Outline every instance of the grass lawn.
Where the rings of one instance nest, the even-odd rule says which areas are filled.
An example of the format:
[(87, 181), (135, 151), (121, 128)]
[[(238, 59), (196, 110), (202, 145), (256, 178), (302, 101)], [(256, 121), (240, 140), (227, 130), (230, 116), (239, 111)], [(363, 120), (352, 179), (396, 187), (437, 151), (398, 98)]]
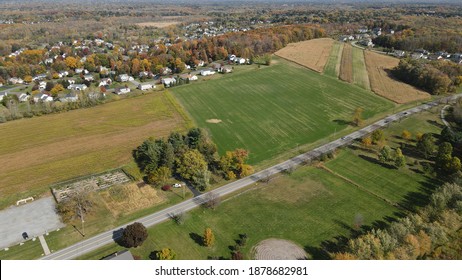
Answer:
[(40, 195), (47, 191), (50, 184), (80, 176), (99, 172), (118, 167), (127, 163), (131, 160), (131, 151), (149, 137), (159, 137), (166, 136), (173, 131), (185, 131), (189, 124), (176, 101), (166, 91), (137, 97), (118, 102), (113, 102), (87, 109), (81, 109), (58, 114), (47, 115), (35, 118), (18, 120), (1, 124), (0, 145), (0, 192), (2, 196), (0, 203), (0, 209), (12, 204), (19, 199), (33, 195)]
[(40, 258), (44, 252), (42, 247), (38, 238), (33, 242), (32, 239), (25, 241), (23, 245), (15, 245), (8, 248), (8, 251), (2, 250), (0, 252), (0, 260), (31, 260)]
[[(341, 235), (348, 236), (355, 221), (355, 217), (362, 217), (364, 225), (369, 225), (382, 220), (386, 217), (393, 217), (398, 210), (389, 204), (322, 170), (312, 167), (304, 167), (298, 169), (290, 175), (282, 175), (274, 179), (268, 184), (259, 184), (238, 196), (225, 201), (215, 210), (201, 208), (188, 213), (184, 225), (177, 225), (172, 220), (149, 229), (149, 239), (140, 247), (130, 251), (144, 259), (148, 259), (151, 253), (166, 247), (172, 248), (180, 259), (230, 258), (230, 251), (229, 246), (233, 246), (239, 234), (245, 233), (249, 236), (248, 243), (243, 252), (247, 258), (251, 258), (251, 248), (262, 240), (269, 238), (278, 238), (289, 239), (302, 247), (317, 258), (321, 258), (318, 248), (323, 241), (332, 240)], [(207, 226), (215, 233), (216, 245), (210, 249), (201, 245), (199, 240)], [(98, 259), (122, 248), (114, 244), (87, 255), (82, 258)]]
[(336, 41), (335, 41), (332, 47), (331, 53), (328, 60), (327, 64), (325, 65), (324, 72), (325, 75), (328, 75), (334, 78), (338, 78), (339, 74), (339, 70), (341, 61), (342, 53), (344, 44), (340, 42)]
[[(173, 88), (171, 90), (199, 126), (209, 130), (221, 153), (238, 148), (244, 148), (250, 151), (250, 164), (256, 164), (303, 144), (311, 143), (324, 138), (347, 127), (355, 108), (360, 107), (364, 108), (364, 118), (369, 118), (393, 107), (392, 103), (358, 87), (352, 86), (327, 76), (319, 74), (282, 59), (274, 58), (272, 66), (241, 73), (234, 73), (219, 79)], [(219, 119), (221, 123), (208, 123), (212, 119)]]
[(365, 63), (364, 55), (364, 51), (361, 49), (354, 47), (352, 49), (352, 54), (353, 60), (352, 58), (353, 66), (353, 83), (367, 90), (370, 90), (370, 84), (368, 75)]

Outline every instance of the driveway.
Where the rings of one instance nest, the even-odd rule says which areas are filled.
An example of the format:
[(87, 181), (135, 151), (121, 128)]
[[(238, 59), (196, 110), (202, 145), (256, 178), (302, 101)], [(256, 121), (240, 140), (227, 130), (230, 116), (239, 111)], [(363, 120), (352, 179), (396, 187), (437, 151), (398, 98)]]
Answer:
[(22, 235), (25, 231), (30, 239), (64, 226), (55, 211), (55, 203), (53, 197), (38, 199), (34, 201), (21, 206), (9, 208), (0, 212), (0, 248), (5, 248), (23, 241), (24, 240)]

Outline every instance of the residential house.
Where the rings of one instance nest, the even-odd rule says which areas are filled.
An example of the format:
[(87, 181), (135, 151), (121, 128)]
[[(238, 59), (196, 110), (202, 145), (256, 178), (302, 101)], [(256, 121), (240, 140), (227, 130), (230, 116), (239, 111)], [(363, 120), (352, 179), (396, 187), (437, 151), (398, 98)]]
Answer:
[(179, 76), (181, 77), (180, 78), (184, 80), (194, 81), (198, 80), (198, 77), (196, 75), (188, 74), (183, 74)]
[(140, 90), (147, 90), (155, 88), (155, 87), (156, 86), (151, 83), (139, 83), (137, 88)]
[(203, 76), (207, 76), (215, 74), (215, 70), (214, 72), (213, 70), (209, 68), (210, 69), (204, 69), (200, 71), (200, 74)]
[(48, 58), (44, 60), (44, 63), (48, 65), (53, 63), (54, 59), (53, 61), (53, 58)]
[(46, 86), (47, 83), (44, 81), (43, 81), (39, 82), (39, 84), (38, 89), (41, 90), (45, 90)]
[(233, 72), (233, 68), (230, 66), (222, 66), (219, 70), (220, 73), (224, 73), (224, 74), (228, 73), (232, 73)]
[(73, 79), (69, 79), (67, 80), (69, 84), (75, 84), (75, 80)]
[(85, 84), (70, 84), (68, 87), (68, 89), (73, 90), (82, 91), (88, 88), (87, 87)]
[(120, 87), (115, 89), (115, 94), (120, 95), (129, 93), (131, 91), (130, 88), (126, 87)]
[(150, 76), (150, 73), (147, 71), (141, 71), (139, 74), (139, 78), (146, 78)]
[(358, 32), (361, 33), (368, 33), (369, 31), (367, 27), (362, 27), (358, 29)]
[(78, 94), (74, 92), (71, 92), (60, 98), (58, 99), (62, 102), (74, 102), (78, 101), (79, 97), (78, 99)]
[(106, 94), (105, 93), (95, 92), (91, 92), (87, 94), (88, 98), (92, 99), (96, 99), (105, 98), (106, 96)]
[(104, 86), (110, 85), (112, 82), (113, 81), (109, 78), (104, 78), (100, 80), (99, 87)]
[(35, 81), (40, 81), (46, 79), (47, 75), (45, 74), (41, 74), (34, 76), (32, 80)]
[(118, 77), (118, 81), (123, 82), (127, 82), (129, 79), (129, 75), (127, 74), (120, 74)]
[(200, 60), (198, 64), (197, 62), (196, 68), (199, 67), (203, 67), (205, 64), (206, 63), (202, 60)]
[(23, 84), (24, 82), (21, 78), (13, 77), (8, 80), (11, 84)]
[(169, 67), (165, 67), (161, 69), (160, 72), (162, 75), (169, 75), (173, 72), (172, 71)]
[(396, 50), (393, 52), (393, 56), (398, 57), (404, 57), (405, 55), (405, 51), (400, 50)]
[(85, 71), (84, 70), (83, 68), (76, 68), (75, 71), (76, 74), (79, 74)]
[(5, 97), (9, 94), (6, 92), (1, 92), (0, 95), (0, 101), (2, 101), (4, 97)]
[(84, 80), (89, 81), (90, 82), (94, 80), (94, 79), (93, 75), (89, 74), (85, 75), (84, 76)]
[(59, 78), (67, 77), (69, 74), (69, 72), (67, 71), (60, 71), (58, 74)]
[(167, 87), (168, 87), (175, 84), (176, 83), (176, 79), (172, 77), (170, 78), (164, 78), (160, 81)]
[(37, 94), (33, 96), (33, 100), (35, 103), (44, 102), (49, 102), (53, 101), (53, 98), (50, 96), (46, 94), (40, 93), (38, 94)]
[(375, 27), (377, 28), (373, 28), (372, 31), (375, 35), (380, 36), (382, 33), (382, 29), (379, 27)]
[(415, 52), (411, 54), (411, 58), (415, 60), (421, 59), (425, 57), (424, 56), (422, 53)]
[(12, 94), (16, 95), (20, 103), (21, 102), (25, 102), (29, 100), (30, 98), (30, 96), (28, 94), (24, 93), (17, 92), (19, 93), (14, 93)]
[(373, 44), (371, 39), (365, 39), (358, 42), (358, 44), (359, 44), (366, 47), (372, 47), (375, 45)]

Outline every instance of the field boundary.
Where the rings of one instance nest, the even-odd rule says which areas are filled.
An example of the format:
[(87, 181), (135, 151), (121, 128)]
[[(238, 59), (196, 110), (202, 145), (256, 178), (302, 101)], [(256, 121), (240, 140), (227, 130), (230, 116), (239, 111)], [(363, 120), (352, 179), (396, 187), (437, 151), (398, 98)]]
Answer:
[(178, 100), (167, 90), (166, 91), (165, 89), (164, 94), (166, 98), (172, 105), (185, 122), (185, 124), (187, 129), (192, 128), (194, 127), (195, 123), (192, 117), (188, 115), (187, 111), (184, 108)]
[(384, 201), (392, 206), (393, 206), (402, 210), (406, 211), (409, 210), (404, 208), (398, 204), (391, 201), (365, 188), (354, 181), (337, 173), (324, 165), (325, 164), (319, 163), (321, 164), (316, 165), (316, 167), (329, 173), (353, 185), (359, 189), (375, 197)]

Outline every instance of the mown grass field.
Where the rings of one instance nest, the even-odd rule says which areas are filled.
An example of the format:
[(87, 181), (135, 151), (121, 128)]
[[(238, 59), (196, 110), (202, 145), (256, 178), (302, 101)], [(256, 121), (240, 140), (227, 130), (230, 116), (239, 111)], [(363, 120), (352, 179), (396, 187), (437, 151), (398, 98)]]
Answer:
[[(370, 92), (349, 85), (325, 75), (321, 75), (283, 59), (274, 58), (272, 66), (268, 67), (257, 68), (252, 72), (232, 74), (219, 79), (170, 89), (200, 127), (207, 128), (210, 132), (221, 153), (238, 148), (244, 148), (250, 150), (250, 163), (254, 164), (273, 157), (283, 152), (303, 144), (310, 143), (326, 137), (347, 127), (355, 108), (361, 107), (365, 110), (363, 115), (366, 119), (393, 107), (390, 102), (376, 96)], [(208, 123), (209, 119), (219, 119), (221, 123)]]
[[(316, 258), (321, 258), (318, 248), (322, 242), (328, 240), (333, 241), (335, 237), (342, 235), (348, 236), (355, 223), (355, 219), (359, 214), (363, 219), (364, 225), (370, 225), (378, 221), (383, 221), (384, 217), (393, 217), (397, 209), (383, 201), (360, 190), (354, 186), (320, 169), (313, 167), (302, 167), (290, 175), (282, 175), (274, 179), (268, 184), (262, 184), (254, 185), (249, 191), (223, 202), (216, 210), (200, 208), (188, 213), (184, 225), (177, 225), (172, 220), (149, 229), (149, 238), (140, 248), (130, 249), (132, 253), (144, 259), (148, 259), (151, 253), (166, 247), (173, 249), (177, 254), (178, 259), (187, 259), (230, 258), (230, 251), (229, 246), (233, 246), (239, 234), (247, 233), (248, 237), (248, 243), (243, 251), (247, 258), (252, 258), (251, 251), (252, 247), (261, 241), (270, 238), (290, 239)], [(203, 233), (206, 227), (210, 227), (214, 232), (216, 240), (215, 246), (211, 248), (204, 247), (197, 241)], [(98, 259), (122, 248), (114, 244), (83, 257)]]
[[(393, 206), (394, 202), (407, 209), (423, 204), (430, 191), (440, 183), (432, 180), (422, 173), (419, 166), (414, 166), (414, 158), (407, 155), (407, 167), (399, 170), (393, 169), (363, 157), (376, 158), (374, 149), (365, 150), (349, 148), (340, 151), (334, 159), (323, 164), (340, 176), (313, 166), (300, 168), (290, 175), (280, 175), (267, 184), (261, 183), (251, 186), (241, 194), (224, 201), (216, 210), (204, 209), (197, 209), (187, 214), (184, 225), (179, 225), (169, 221), (149, 229), (150, 236), (144, 245), (130, 251), (135, 255), (147, 259), (152, 253), (165, 247), (171, 248), (176, 252), (179, 259), (203, 259), (219, 257), (230, 258), (229, 246), (233, 245), (239, 234), (246, 233), (249, 237), (248, 244), (243, 250), (247, 258), (252, 258), (251, 247), (268, 238), (276, 238), (289, 239), (304, 248), (312, 256), (317, 259), (326, 257), (320, 250), (320, 245), (325, 245), (339, 236), (348, 236), (351, 230), (358, 222), (364, 226), (383, 226), (390, 219), (402, 214), (402, 209)], [(385, 131), (387, 145), (398, 147), (402, 130), (407, 128), (411, 133), (422, 132), (431, 132), (436, 133), (440, 131), (438, 116), (435, 111), (420, 113), (398, 123), (391, 123)], [(200, 237), (206, 227), (211, 227), (216, 236), (216, 245), (209, 249), (194, 241)], [(113, 243), (81, 258), (84, 259), (98, 259), (123, 248)]]
[(330, 76), (334, 78), (338, 78), (340, 69), (340, 65), (344, 46), (344, 43), (339, 42), (335, 41), (332, 47), (330, 55), (324, 69), (324, 74)]
[(82, 109), (59, 114), (48, 115), (35, 118), (18, 120), (1, 124), (0, 145), (0, 209), (15, 203), (19, 199), (33, 195), (39, 195), (47, 191), (50, 184), (80, 176), (100, 172), (123, 165), (130, 161), (132, 150), (150, 136), (155, 137), (167, 136), (171, 131), (183, 131), (189, 125), (174, 98), (167, 93), (155, 93), (118, 102), (113, 102), (87, 109)]
[(353, 83), (367, 90), (370, 90), (370, 84), (368, 75), (365, 63), (364, 52), (362, 49), (357, 48), (353, 47), (352, 49), (352, 53), (353, 75)]

